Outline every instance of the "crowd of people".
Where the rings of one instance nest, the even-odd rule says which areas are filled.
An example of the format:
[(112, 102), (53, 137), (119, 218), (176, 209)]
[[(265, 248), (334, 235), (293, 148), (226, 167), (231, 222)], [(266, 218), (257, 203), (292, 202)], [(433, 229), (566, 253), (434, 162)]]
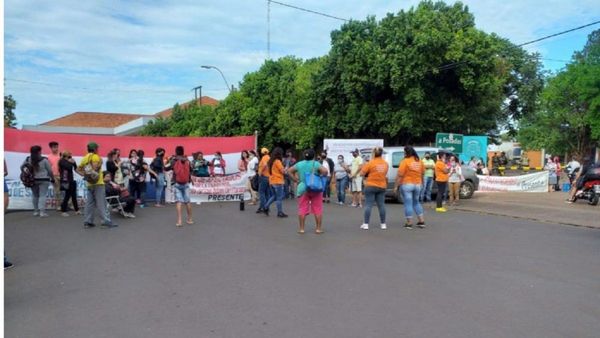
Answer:
[[(143, 209), (146, 205), (146, 194), (149, 184), (153, 185), (155, 194), (153, 198), (155, 207), (160, 208), (166, 205), (166, 187), (173, 187), (173, 200), (178, 206), (178, 217), (177, 226), (182, 226), (181, 204), (186, 204), (188, 212), (187, 224), (193, 224), (189, 195), (189, 191), (181, 187), (190, 184), (192, 176), (200, 177), (223, 176), (227, 174), (225, 160), (220, 152), (216, 152), (210, 161), (204, 160), (202, 152), (193, 153), (191, 162), (185, 155), (182, 147), (177, 147), (174, 155), (167, 158), (165, 149), (159, 147), (155, 151), (155, 156), (149, 164), (145, 160), (145, 152), (141, 149), (131, 149), (126, 159), (122, 159), (120, 149), (111, 149), (106, 156), (106, 162), (99, 156), (99, 145), (91, 141), (87, 146), (87, 153), (77, 164), (70, 150), (60, 150), (58, 142), (49, 142), (50, 152), (45, 156), (40, 145), (31, 146), (29, 155), (21, 166), (21, 179), (27, 187), (31, 189), (34, 216), (49, 217), (46, 207), (49, 187), (53, 185), (53, 200), (57, 210), (65, 217), (70, 216), (69, 211), (73, 210), (76, 215), (82, 215), (78, 201), (76, 174), (82, 176), (86, 183), (84, 213), (84, 228), (95, 227), (94, 216), (98, 216), (103, 227), (112, 228), (118, 225), (111, 221), (110, 213), (111, 209), (121, 209), (123, 217), (134, 218), (136, 205)], [(238, 167), (238, 171), (247, 171), (252, 158), (257, 156), (254, 151), (244, 151)], [(184, 180), (176, 177), (182, 173), (179, 163), (185, 158)], [(115, 206), (111, 201), (120, 204)]]
[[(118, 226), (111, 218), (111, 210), (120, 210), (124, 217), (135, 218), (136, 207), (145, 208), (147, 184), (154, 184), (154, 207), (161, 208), (166, 204), (165, 187), (172, 187), (177, 210), (176, 226), (183, 226), (183, 204), (187, 210), (186, 223), (193, 224), (189, 188), (193, 176), (199, 177), (222, 176), (227, 175), (227, 164), (221, 153), (217, 151), (210, 161), (205, 159), (202, 152), (193, 153), (190, 161), (182, 147), (176, 147), (174, 155), (167, 158), (165, 148), (156, 148), (153, 160), (146, 163), (144, 150), (131, 149), (126, 159), (121, 159), (120, 149), (113, 149), (108, 152), (104, 163), (99, 154), (99, 145), (94, 142), (87, 143), (87, 153), (78, 164), (68, 150), (61, 151), (57, 142), (49, 142), (50, 154), (42, 156), (42, 147), (37, 145), (31, 147), (30, 154), (21, 167), (31, 166), (32, 178), (31, 190), (34, 216), (47, 217), (46, 198), (50, 184), (54, 187), (55, 206), (62, 216), (68, 217), (71, 209), (76, 214), (81, 214), (77, 198), (77, 185), (74, 174), (82, 176), (86, 184), (83, 218), (84, 228), (95, 227), (94, 219), (99, 217), (102, 227), (113, 228)], [(301, 161), (297, 161), (292, 152), (278, 147), (272, 150), (261, 148), (259, 157), (254, 150), (242, 151), (237, 164), (237, 171), (247, 173), (248, 181), (246, 187), (251, 195), (250, 205), (258, 205), (257, 213), (268, 215), (274, 203), (279, 218), (288, 218), (283, 209), (283, 199), (298, 199), (299, 232), (303, 233), (305, 216), (314, 214), (318, 233), (322, 233), (322, 215), (323, 203), (331, 203), (332, 186), (335, 186), (334, 202), (340, 205), (346, 205), (346, 192), (351, 192), (350, 207), (365, 208), (362, 229), (368, 229), (372, 207), (377, 206), (379, 212), (381, 229), (386, 229), (385, 199), (389, 166), (382, 157), (383, 149), (378, 147), (373, 150), (370, 160), (365, 163), (358, 150), (351, 151), (352, 159), (347, 163), (343, 155), (339, 155), (336, 162), (329, 158), (326, 151), (317, 153), (311, 149), (303, 151)], [(436, 163), (428, 152), (422, 160), (411, 146), (405, 148), (406, 157), (399, 166), (396, 182), (396, 190), (402, 194), (405, 204), (406, 228), (412, 228), (414, 216), (418, 227), (425, 227), (422, 202), (431, 201), (431, 188), (434, 183), (438, 186), (438, 204), (436, 210), (442, 212), (446, 211), (440, 200), (449, 186), (450, 205), (458, 201), (458, 188), (462, 179), (460, 163), (455, 156), (446, 161), (445, 154), (439, 154)], [(312, 175), (322, 180), (319, 190), (306, 184), (305, 180)]]

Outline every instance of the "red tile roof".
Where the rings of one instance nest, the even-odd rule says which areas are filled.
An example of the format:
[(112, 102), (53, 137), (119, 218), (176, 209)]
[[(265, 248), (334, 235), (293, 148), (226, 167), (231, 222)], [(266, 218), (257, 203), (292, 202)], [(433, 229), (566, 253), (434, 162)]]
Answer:
[(149, 115), (133, 114), (107, 113), (98, 112), (77, 112), (46, 122), (41, 125), (46, 126), (77, 127), (114, 128), (144, 116), (148, 116)]
[[(213, 98), (206, 96), (202, 96), (201, 99), (193, 100), (180, 104), (180, 107), (185, 107), (195, 102), (195, 101), (200, 102), (200, 100), (202, 105), (215, 106), (219, 105), (219, 101)], [(171, 116), (173, 109), (174, 108), (170, 108), (155, 114), (155, 116), (159, 116), (164, 118), (167, 117)]]

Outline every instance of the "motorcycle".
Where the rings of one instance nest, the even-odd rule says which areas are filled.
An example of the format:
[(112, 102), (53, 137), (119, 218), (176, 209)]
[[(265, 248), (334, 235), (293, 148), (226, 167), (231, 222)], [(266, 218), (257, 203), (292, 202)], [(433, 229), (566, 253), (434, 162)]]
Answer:
[(582, 199), (587, 200), (589, 204), (594, 206), (598, 204), (600, 199), (600, 180), (592, 180), (585, 183), (583, 189), (578, 190), (573, 198), (573, 202), (577, 201), (577, 199)]

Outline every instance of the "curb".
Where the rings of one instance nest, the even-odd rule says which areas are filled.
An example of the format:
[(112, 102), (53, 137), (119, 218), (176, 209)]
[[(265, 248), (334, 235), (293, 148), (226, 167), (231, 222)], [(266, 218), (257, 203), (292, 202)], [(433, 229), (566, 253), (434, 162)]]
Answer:
[(532, 217), (512, 215), (508, 215), (504, 213), (495, 212), (478, 210), (473, 209), (461, 208), (459, 207), (452, 210), (456, 210), (466, 212), (476, 213), (484, 215), (489, 215), (509, 217), (516, 219), (521, 219), (533, 221), (550, 224), (557, 224), (575, 227), (590, 228), (588, 229), (600, 230), (600, 227), (590, 225), (586, 225), (552, 220), (554, 221)]

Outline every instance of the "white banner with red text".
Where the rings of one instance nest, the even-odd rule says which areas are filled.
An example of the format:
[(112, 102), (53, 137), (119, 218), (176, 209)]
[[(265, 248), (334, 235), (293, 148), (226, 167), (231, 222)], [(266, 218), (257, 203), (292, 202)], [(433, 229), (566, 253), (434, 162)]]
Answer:
[[(144, 150), (145, 154), (145, 162), (151, 163), (157, 148), (165, 148), (167, 158), (174, 153), (176, 146), (183, 146), (188, 157), (191, 161), (191, 154), (200, 151), (204, 153), (204, 158), (210, 162), (215, 152), (221, 152), (226, 164), (225, 171), (227, 175), (223, 177), (195, 178), (191, 189), (193, 201), (202, 202), (230, 201), (250, 198), (241, 189), (246, 186), (246, 176), (240, 174), (237, 167), (241, 151), (256, 148), (254, 136), (225, 137), (155, 137), (115, 136), (49, 133), (28, 131), (5, 128), (4, 133), (5, 146), (4, 153), (8, 175), (3, 177), (7, 184), (10, 201), (8, 209), (33, 209), (31, 191), (20, 182), (20, 166), (30, 154), (30, 147), (34, 145), (41, 146), (45, 157), (50, 151), (48, 144), (52, 141), (59, 142), (59, 151), (70, 151), (77, 164), (86, 154), (88, 142), (95, 141), (99, 146), (99, 154), (103, 159), (103, 170), (106, 170), (106, 156), (109, 151), (116, 148), (120, 150), (124, 160), (131, 149)], [(77, 193), (80, 207), (83, 206), (86, 185), (81, 176), (74, 174), (77, 185)], [(155, 196), (154, 183), (148, 175), (147, 182), (146, 200), (154, 200)], [(54, 193), (52, 185), (47, 194), (46, 209), (53, 209), (57, 207), (53, 198)], [(165, 201), (173, 201), (172, 190), (169, 183), (165, 192)], [(167, 171), (165, 177), (172, 177)]]
[(549, 175), (547, 171), (539, 172), (525, 175), (515, 176), (484, 176), (478, 175), (479, 181), (479, 186), (478, 191), (481, 192), (548, 192), (548, 185)]

